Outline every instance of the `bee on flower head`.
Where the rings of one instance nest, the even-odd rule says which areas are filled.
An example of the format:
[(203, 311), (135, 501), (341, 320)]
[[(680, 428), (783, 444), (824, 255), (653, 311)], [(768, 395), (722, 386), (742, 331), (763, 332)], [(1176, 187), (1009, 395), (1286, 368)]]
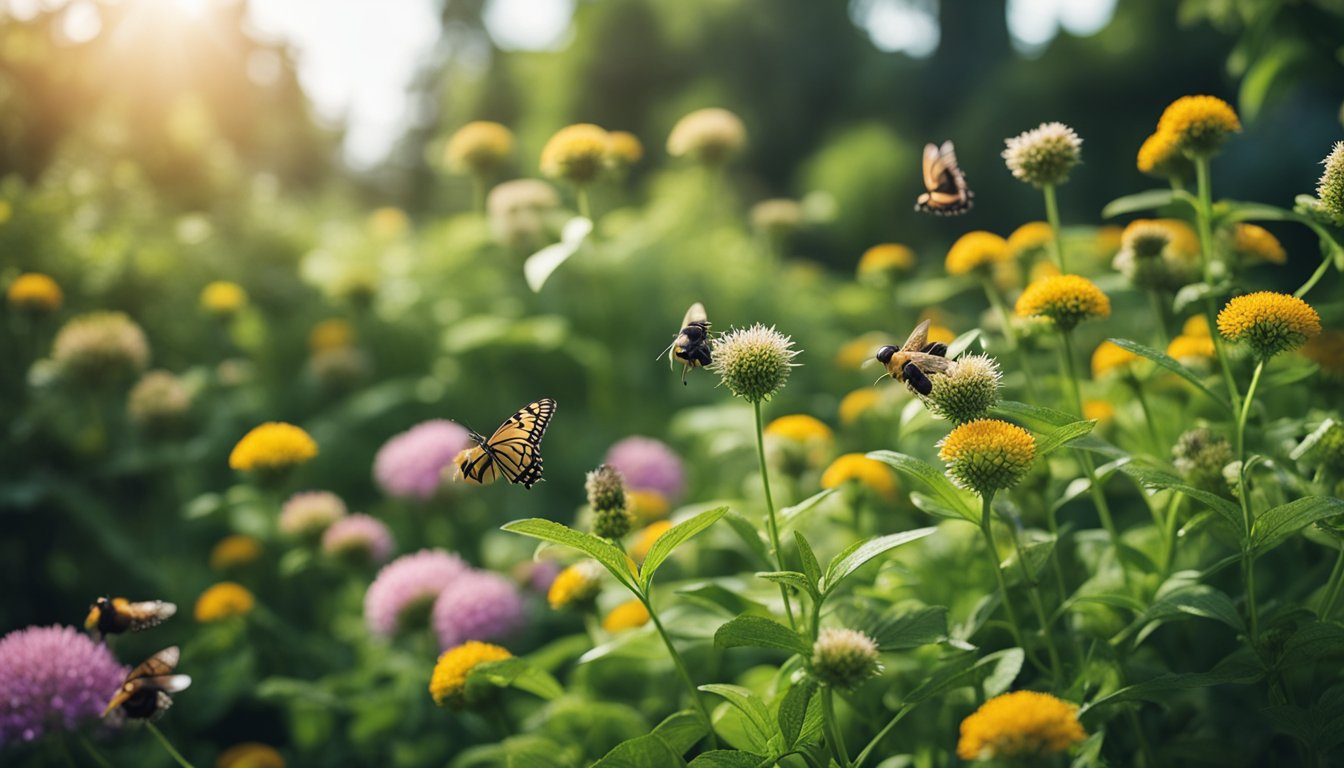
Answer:
[(107, 635), (123, 633), (129, 631), (139, 631), (150, 628), (173, 616), (178, 608), (175, 604), (158, 600), (137, 602), (131, 602), (122, 597), (110, 598), (104, 596), (97, 598), (91, 606), (84, 625), (86, 630), (93, 633), (100, 639)]
[(697, 302), (688, 309), (682, 321), (682, 328), (664, 353), (668, 357), (671, 368), (677, 360), (683, 363), (682, 382), (685, 386), (687, 372), (692, 368), (709, 366), (712, 361), (710, 346), (710, 325), (703, 305)]
[(948, 346), (941, 342), (928, 342), (927, 338), (931, 320), (926, 319), (917, 326), (900, 348), (890, 345), (882, 346), (876, 354), (875, 358), (885, 366), (889, 375), (918, 394), (926, 396), (933, 390), (929, 375), (947, 373), (951, 362), (946, 357)]
[(108, 704), (102, 716), (105, 718), (119, 709), (127, 718), (142, 720), (157, 718), (172, 705), (171, 694), (184, 690), (192, 684), (189, 676), (172, 674), (180, 657), (180, 650), (176, 645), (160, 651), (138, 666), (134, 668)]

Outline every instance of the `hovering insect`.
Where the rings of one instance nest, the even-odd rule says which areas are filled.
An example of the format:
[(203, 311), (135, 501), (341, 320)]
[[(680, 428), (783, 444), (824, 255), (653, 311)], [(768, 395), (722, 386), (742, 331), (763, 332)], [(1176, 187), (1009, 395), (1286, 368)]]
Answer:
[(951, 362), (946, 357), (948, 346), (941, 342), (927, 342), (927, 335), (932, 320), (925, 320), (918, 325), (900, 348), (890, 345), (880, 347), (875, 358), (885, 366), (890, 376), (905, 384), (914, 392), (927, 397), (933, 388), (928, 375), (946, 373)]
[(180, 650), (176, 645), (160, 651), (138, 666), (134, 668), (108, 704), (102, 716), (106, 718), (119, 708), (127, 718), (142, 720), (156, 718), (172, 705), (171, 694), (182, 691), (191, 685), (190, 676), (172, 674), (180, 657)]
[(138, 602), (131, 602), (121, 597), (114, 598), (98, 597), (91, 606), (84, 624), (85, 629), (96, 634), (100, 639), (104, 636), (129, 631), (139, 631), (150, 628), (175, 615), (177, 608), (175, 604), (158, 600)]
[(482, 485), (492, 483), (502, 475), (511, 483), (522, 484), (528, 489), (542, 479), (543, 465), (540, 449), (541, 440), (556, 407), (555, 400), (543, 398), (525, 406), (503, 422), (489, 439), (472, 431), (470, 435), (476, 446), (462, 452), (457, 458), (459, 476), (469, 482)]
[(686, 375), (691, 368), (704, 367), (711, 364), (712, 358), (709, 341), (711, 325), (702, 304), (697, 302), (688, 309), (682, 321), (682, 328), (669, 346), (662, 354), (667, 355), (669, 362), (669, 367), (673, 367), (677, 360), (683, 363), (682, 384), (686, 385)]
[(923, 180), (927, 191), (917, 199), (916, 210), (942, 216), (962, 215), (971, 209), (974, 194), (968, 187), (964, 174), (958, 166), (952, 141), (948, 140), (939, 147), (931, 143), (926, 145), (923, 152), (922, 169)]

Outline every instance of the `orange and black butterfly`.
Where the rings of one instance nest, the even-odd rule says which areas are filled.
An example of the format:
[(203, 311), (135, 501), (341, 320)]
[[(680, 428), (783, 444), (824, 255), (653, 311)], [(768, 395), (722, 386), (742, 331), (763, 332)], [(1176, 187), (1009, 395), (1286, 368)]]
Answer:
[(137, 602), (131, 602), (121, 597), (114, 598), (98, 597), (91, 606), (84, 625), (87, 630), (96, 634), (100, 639), (106, 635), (123, 633), (129, 631), (139, 631), (150, 628), (173, 616), (178, 608), (175, 604), (158, 600)]
[(927, 191), (917, 199), (916, 210), (943, 216), (961, 215), (972, 208), (973, 192), (968, 188), (965, 176), (958, 166), (952, 141), (947, 140), (940, 147), (933, 144), (926, 144), (923, 154), (922, 175)]
[(476, 446), (462, 452), (457, 459), (459, 477), (469, 482), (484, 485), (494, 482), (502, 475), (511, 483), (522, 484), (528, 489), (542, 479), (543, 465), (540, 446), (544, 433), (556, 407), (555, 400), (548, 398), (542, 398), (525, 406), (507, 419), (488, 439), (474, 432), (470, 435)]
[(180, 657), (180, 650), (176, 645), (160, 651), (138, 666), (134, 668), (108, 704), (102, 716), (107, 717), (118, 709), (128, 718), (142, 720), (156, 718), (172, 705), (171, 694), (182, 691), (191, 685), (190, 676), (172, 674)]

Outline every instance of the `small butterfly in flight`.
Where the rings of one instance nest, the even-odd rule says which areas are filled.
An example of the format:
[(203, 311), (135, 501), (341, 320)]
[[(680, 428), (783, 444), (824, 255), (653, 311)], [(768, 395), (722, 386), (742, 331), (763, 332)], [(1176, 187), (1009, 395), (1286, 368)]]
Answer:
[(927, 191), (917, 199), (915, 210), (942, 216), (962, 215), (971, 209), (974, 194), (968, 187), (964, 174), (958, 166), (952, 141), (948, 140), (939, 147), (933, 144), (926, 144), (923, 154), (922, 169), (923, 180)]
[(540, 447), (542, 438), (556, 407), (555, 400), (548, 398), (542, 398), (523, 407), (503, 422), (489, 439), (472, 431), (470, 437), (477, 445), (464, 451), (457, 457), (458, 475), (467, 482), (482, 485), (490, 484), (502, 475), (511, 483), (522, 484), (528, 489), (542, 479), (543, 465)]

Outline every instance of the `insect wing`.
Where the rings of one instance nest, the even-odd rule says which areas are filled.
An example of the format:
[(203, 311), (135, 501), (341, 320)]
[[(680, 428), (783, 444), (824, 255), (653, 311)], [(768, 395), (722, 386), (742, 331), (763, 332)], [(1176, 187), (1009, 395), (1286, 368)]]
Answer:
[(914, 328), (902, 347), (901, 351), (909, 352), (921, 350), (927, 344), (927, 339), (928, 331), (931, 325), (931, 319), (926, 319)]
[(683, 328), (694, 323), (704, 323), (708, 324), (708, 318), (703, 304), (696, 302), (690, 306), (684, 316), (682, 323)]

